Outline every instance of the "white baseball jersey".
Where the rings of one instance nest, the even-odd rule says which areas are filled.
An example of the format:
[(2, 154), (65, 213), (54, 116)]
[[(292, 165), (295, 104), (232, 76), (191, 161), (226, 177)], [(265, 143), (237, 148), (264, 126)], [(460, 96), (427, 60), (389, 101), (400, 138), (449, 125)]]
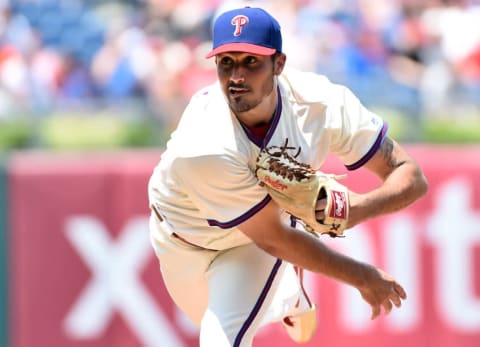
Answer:
[(347, 87), (331, 83), (325, 76), (290, 69), (286, 69), (278, 78), (278, 102), (271, 126), (263, 140), (259, 138), (240, 123), (230, 109), (218, 83), (206, 87), (193, 96), (170, 139), (158, 165), (155, 169), (149, 184), (149, 201), (164, 215), (175, 232), (193, 244), (210, 249), (222, 250), (251, 242), (236, 226), (251, 217), (270, 201), (266, 191), (259, 185), (254, 173), (256, 158), (261, 148), (273, 145), (282, 146), (288, 138), (289, 146), (300, 147), (301, 151), (298, 160), (309, 164), (320, 170), (329, 152), (336, 154), (349, 170), (359, 168), (372, 157), (380, 146), (386, 134), (387, 127), (385, 122), (375, 114), (366, 109)]

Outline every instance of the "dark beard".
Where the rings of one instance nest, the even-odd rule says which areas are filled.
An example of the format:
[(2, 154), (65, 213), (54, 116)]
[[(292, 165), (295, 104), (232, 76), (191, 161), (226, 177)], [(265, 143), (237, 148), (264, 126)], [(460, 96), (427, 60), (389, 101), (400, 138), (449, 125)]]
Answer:
[(249, 111), (257, 106), (260, 102), (251, 103), (246, 101), (241, 97), (237, 97), (239, 98), (229, 98), (229, 106), (233, 112), (238, 113), (248, 112)]
[[(232, 111), (237, 114), (247, 112), (253, 109), (262, 103), (263, 99), (262, 98), (254, 100), (248, 101), (241, 95), (237, 97), (229, 92), (230, 88), (234, 88), (243, 89), (250, 91), (252, 90), (249, 85), (242, 84), (238, 84), (230, 82), (228, 86), (227, 93), (227, 97), (229, 106)], [(275, 83), (272, 84), (267, 87), (271, 90), (266, 94), (271, 94), (275, 86)], [(272, 81), (274, 75), (272, 70)]]

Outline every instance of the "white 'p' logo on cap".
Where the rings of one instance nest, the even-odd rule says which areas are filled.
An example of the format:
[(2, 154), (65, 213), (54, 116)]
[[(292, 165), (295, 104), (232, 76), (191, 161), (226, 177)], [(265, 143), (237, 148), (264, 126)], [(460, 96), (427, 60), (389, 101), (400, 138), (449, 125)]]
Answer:
[(231, 24), (236, 27), (235, 28), (233, 35), (236, 36), (240, 36), (241, 33), (244, 26), (249, 23), (249, 19), (247, 16), (243, 15), (238, 15), (233, 18), (232, 17)]

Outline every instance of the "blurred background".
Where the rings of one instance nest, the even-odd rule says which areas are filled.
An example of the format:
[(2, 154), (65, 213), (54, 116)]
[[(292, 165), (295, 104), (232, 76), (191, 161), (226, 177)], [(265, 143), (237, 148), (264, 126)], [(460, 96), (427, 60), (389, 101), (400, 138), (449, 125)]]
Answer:
[[(347, 85), (368, 107), (390, 122), (390, 135), (405, 144), (424, 167), (431, 186), (429, 196), (395, 219), (383, 218), (365, 225), (364, 237), (341, 245), (355, 255), (384, 265), (406, 282), (414, 293), (411, 306), (398, 315), (371, 326), (359, 301), (338, 290), (338, 307), (327, 301), (322, 311), (339, 318), (322, 325), (321, 333), (311, 346), (393, 346), (478, 347), (480, 339), (480, 178), (480, 0), (149, 0), (0, 0), (0, 188), (1, 306), (0, 347), (132, 346), (177, 347), (196, 345), (197, 330), (170, 304), (148, 243), (146, 182), (192, 93), (216, 79), (214, 61), (203, 58), (211, 47), (211, 27), (215, 16), (227, 9), (247, 5), (265, 7), (281, 22), (288, 65), (324, 74), (333, 81)], [(259, 342), (279, 338), (274, 346), (290, 346), (281, 331), (266, 331)], [(332, 285), (312, 278), (313, 292), (318, 293)], [(373, 179), (363, 173), (350, 184), (363, 187)], [(442, 203), (446, 194), (457, 208)], [(361, 244), (369, 252), (360, 252), (355, 245)], [(330, 169), (343, 170), (332, 161)], [(351, 312), (341, 305), (352, 304)]]
[(270, 10), (282, 22), (285, 50), (290, 65), (324, 74), (333, 81), (346, 84), (370, 107), (393, 123), (394, 136), (399, 140), (413, 142), (474, 142), (480, 139), (479, 111), (480, 93), (480, 1), (470, 0), (315, 0), (254, 1), (185, 0), (0, 0), (0, 149), (25, 148), (105, 148), (131, 146), (139, 147), (163, 145), (192, 92), (215, 79), (214, 62), (203, 58), (211, 46), (211, 23), (217, 12), (241, 4), (260, 5)]

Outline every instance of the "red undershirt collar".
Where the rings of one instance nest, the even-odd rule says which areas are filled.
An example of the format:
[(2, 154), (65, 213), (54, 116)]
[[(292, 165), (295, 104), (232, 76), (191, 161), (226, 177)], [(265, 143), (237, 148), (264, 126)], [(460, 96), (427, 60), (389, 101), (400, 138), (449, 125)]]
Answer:
[(249, 126), (245, 125), (245, 127), (253, 133), (253, 134), (261, 139), (264, 139), (266, 134), (270, 128), (271, 125), (273, 120), (273, 118), (272, 116), (268, 123), (256, 126)]

